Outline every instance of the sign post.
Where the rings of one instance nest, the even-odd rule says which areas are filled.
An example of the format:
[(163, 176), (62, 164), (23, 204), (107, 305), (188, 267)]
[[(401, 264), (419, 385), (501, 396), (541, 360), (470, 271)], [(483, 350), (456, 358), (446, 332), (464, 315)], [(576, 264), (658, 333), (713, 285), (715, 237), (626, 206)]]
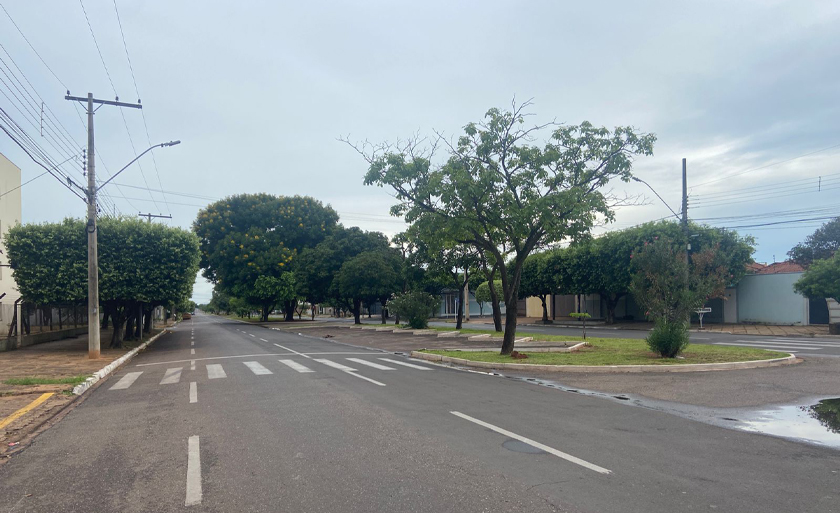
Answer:
[(709, 313), (713, 310), (709, 307), (705, 307), (700, 309), (695, 310), (699, 317), (700, 325), (700, 330), (703, 330), (703, 317), (705, 313)]

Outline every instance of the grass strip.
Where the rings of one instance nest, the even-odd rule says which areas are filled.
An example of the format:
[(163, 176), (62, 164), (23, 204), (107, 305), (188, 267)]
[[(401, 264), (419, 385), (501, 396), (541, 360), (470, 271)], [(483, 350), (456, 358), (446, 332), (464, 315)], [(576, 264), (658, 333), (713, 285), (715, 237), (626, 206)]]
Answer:
[[(595, 366), (618, 365), (675, 365), (753, 361), (787, 357), (788, 353), (754, 348), (692, 344), (677, 358), (663, 358), (649, 350), (645, 341), (636, 339), (624, 339), (586, 338), (591, 345), (573, 353), (544, 353), (520, 351), (528, 355), (528, 359), (515, 359), (509, 356), (502, 356), (496, 351), (484, 351), (480, 352), (449, 350), (425, 350), (424, 352), (474, 361), (497, 363), (511, 363), (561, 365), (590, 365)], [(536, 336), (541, 340), (564, 342), (574, 342), (583, 341), (580, 337), (546, 336), (541, 334)]]
[(83, 382), (87, 379), (88, 375), (80, 375), (78, 376), (58, 378), (36, 377), (12, 378), (3, 381), (4, 384), (9, 385), (25, 386), (34, 385), (77, 385)]

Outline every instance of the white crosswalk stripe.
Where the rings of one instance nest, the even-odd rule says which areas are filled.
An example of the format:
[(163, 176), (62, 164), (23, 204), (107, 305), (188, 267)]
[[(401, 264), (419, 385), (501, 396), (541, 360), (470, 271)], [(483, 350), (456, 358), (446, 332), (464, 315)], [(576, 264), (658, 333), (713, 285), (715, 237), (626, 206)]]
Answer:
[(206, 366), (208, 379), (217, 379), (226, 378), (227, 376), (221, 364), (210, 364)]
[(325, 359), (313, 359), (316, 361), (325, 365), (347, 372), (353, 372), (357, 370), (342, 364)]
[(793, 352), (797, 352), (803, 350), (819, 350), (819, 348), (803, 346), (791, 346), (773, 345), (758, 343), (721, 343), (720, 342), (712, 344), (714, 345), (734, 346), (743, 347), (747, 347), (780, 351)]
[(310, 373), (315, 372), (309, 368), (290, 359), (281, 359), (278, 361), (294, 370), (300, 373)]
[(255, 361), (249, 361), (247, 362), (243, 362), (254, 374), (259, 375), (266, 375), (273, 374), (271, 371), (259, 363)]
[(173, 368), (167, 369), (162, 380), (160, 382), (161, 385), (168, 384), (176, 384), (180, 381), (182, 369), (182, 366), (177, 368)]
[(358, 358), (345, 358), (349, 361), (374, 368), (380, 370), (396, 370), (395, 368), (368, 361)]
[(116, 384), (112, 386), (109, 390), (120, 390), (129, 388), (137, 379), (143, 372), (141, 371), (139, 372), (132, 372), (128, 373), (119, 380)]
[(391, 359), (387, 358), (377, 358), (380, 360), (390, 363), (407, 367), (420, 370), (425, 370), (427, 371), (432, 370), (431, 368), (410, 363)]

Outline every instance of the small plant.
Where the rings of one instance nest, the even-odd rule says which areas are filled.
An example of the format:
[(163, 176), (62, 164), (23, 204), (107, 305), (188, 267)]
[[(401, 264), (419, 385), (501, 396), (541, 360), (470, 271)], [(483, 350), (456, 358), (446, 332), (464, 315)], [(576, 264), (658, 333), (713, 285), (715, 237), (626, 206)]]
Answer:
[(586, 319), (591, 318), (591, 315), (588, 313), (570, 313), (569, 316), (576, 319), (580, 320), (581, 318), (583, 321), (583, 339), (586, 340)]
[(685, 323), (678, 321), (672, 321), (658, 320), (646, 340), (650, 349), (665, 358), (674, 358), (688, 346), (689, 342), (689, 337), (686, 328)]
[(408, 326), (414, 329), (424, 329), (428, 327), (428, 320), (432, 312), (439, 304), (439, 300), (430, 294), (423, 292), (409, 292), (398, 295), (394, 295), (387, 301), (387, 308), (393, 313), (402, 318), (407, 320)]

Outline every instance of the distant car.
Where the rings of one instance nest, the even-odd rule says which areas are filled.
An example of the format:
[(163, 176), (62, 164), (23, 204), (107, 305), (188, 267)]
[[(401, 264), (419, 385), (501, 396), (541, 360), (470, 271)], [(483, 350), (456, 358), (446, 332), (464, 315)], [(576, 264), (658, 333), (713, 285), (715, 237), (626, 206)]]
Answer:
[(189, 313), (186, 312), (182, 314), (182, 318), (185, 319), (191, 319), (192, 315)]

